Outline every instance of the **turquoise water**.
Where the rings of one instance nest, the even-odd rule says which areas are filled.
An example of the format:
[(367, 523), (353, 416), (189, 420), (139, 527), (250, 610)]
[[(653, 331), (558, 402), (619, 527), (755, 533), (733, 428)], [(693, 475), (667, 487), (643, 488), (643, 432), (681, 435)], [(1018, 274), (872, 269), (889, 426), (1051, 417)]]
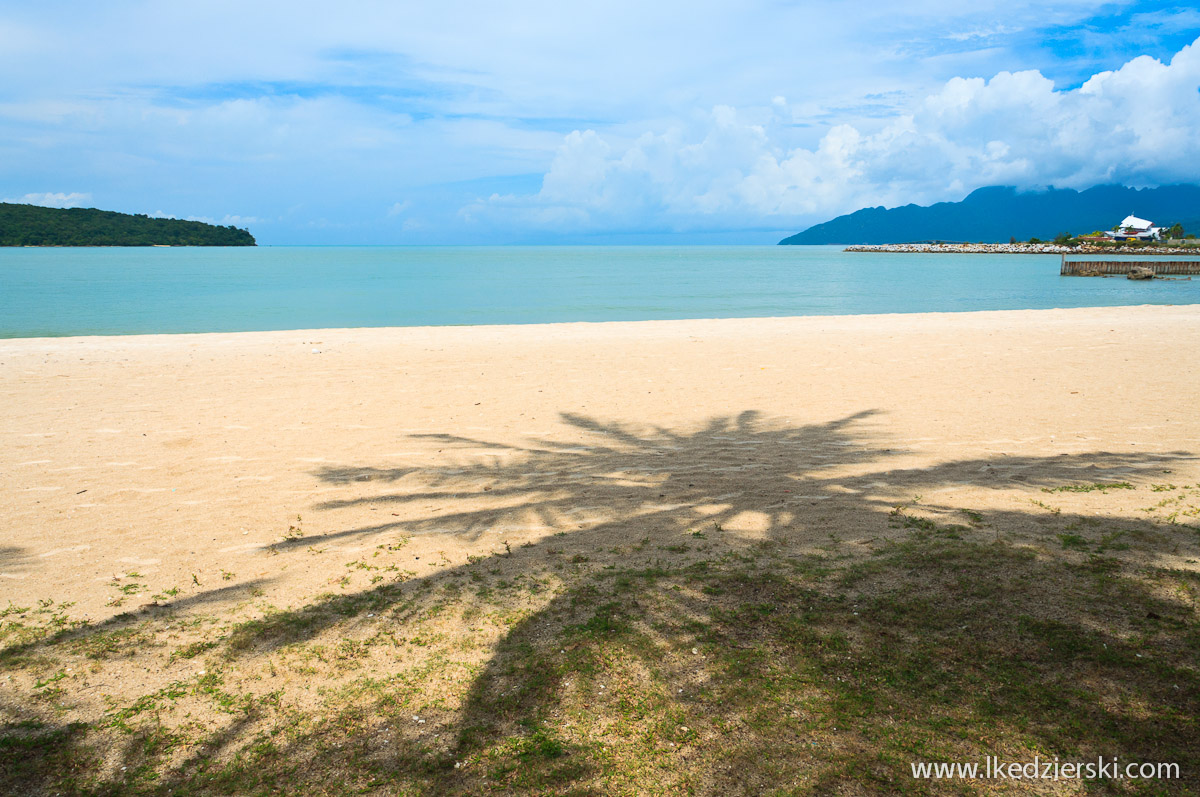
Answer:
[(838, 247), (578, 247), (339, 247), (0, 249), (0, 337), (235, 331), (343, 327), (500, 324), (559, 322), (1025, 309), (1142, 304), (1200, 304), (1200, 280), (1133, 282), (1123, 279), (1060, 277), (1058, 256), (845, 253)]

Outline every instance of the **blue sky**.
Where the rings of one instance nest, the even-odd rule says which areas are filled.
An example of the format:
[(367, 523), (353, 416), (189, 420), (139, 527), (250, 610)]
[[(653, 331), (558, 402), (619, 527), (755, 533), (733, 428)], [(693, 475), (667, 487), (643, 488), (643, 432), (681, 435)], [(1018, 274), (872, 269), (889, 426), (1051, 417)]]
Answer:
[(927, 0), (902, 5), (858, 2), (479, 2), (399, 3), (217, 2), (0, 2), (0, 200), (157, 214), (249, 227), (262, 244), (770, 242), (858, 207), (956, 200), (980, 185), (1085, 187), (1106, 181), (1143, 186), (1200, 179), (1200, 10), (1182, 4)]

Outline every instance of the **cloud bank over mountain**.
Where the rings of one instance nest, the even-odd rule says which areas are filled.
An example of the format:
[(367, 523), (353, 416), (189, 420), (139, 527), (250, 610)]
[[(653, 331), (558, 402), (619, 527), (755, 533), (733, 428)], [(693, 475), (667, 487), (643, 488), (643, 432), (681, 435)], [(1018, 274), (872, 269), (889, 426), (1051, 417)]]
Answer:
[(1200, 180), (1200, 51), (1199, 41), (1183, 48), (1167, 64), (1143, 55), (1114, 70), (1095, 74), (1078, 87), (1061, 90), (1036, 70), (999, 73), (990, 79), (957, 77), (872, 133), (848, 124), (834, 125), (813, 148), (780, 146), (778, 131), (789, 123), (788, 104), (780, 97), (769, 111), (747, 114), (725, 105), (694, 121), (644, 133), (628, 144), (619, 144), (593, 130), (574, 131), (564, 138), (538, 193), (529, 196), (497, 195), (469, 207), (469, 213), (506, 215), (528, 225), (604, 227), (636, 224), (638, 218), (701, 228), (713, 218), (745, 224), (841, 212), (864, 206), (922, 203), (957, 198), (984, 185), (1084, 188), (1109, 182), (1139, 187)]

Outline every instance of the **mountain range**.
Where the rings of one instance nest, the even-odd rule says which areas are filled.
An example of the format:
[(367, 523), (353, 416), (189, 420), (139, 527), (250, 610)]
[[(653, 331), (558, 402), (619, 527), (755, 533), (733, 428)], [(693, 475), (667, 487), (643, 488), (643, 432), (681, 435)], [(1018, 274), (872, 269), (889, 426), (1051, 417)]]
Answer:
[(1036, 238), (1051, 239), (1063, 232), (1078, 234), (1109, 230), (1131, 214), (1165, 227), (1179, 222), (1188, 233), (1200, 233), (1200, 185), (1181, 184), (1139, 189), (1116, 185), (1100, 185), (1082, 191), (1052, 188), (1040, 191), (1019, 191), (1012, 187), (994, 186), (977, 189), (960, 202), (943, 202), (928, 206), (908, 205), (892, 208), (865, 208), (820, 224), (781, 240), (779, 244), (878, 244), (922, 241), (999, 242)]

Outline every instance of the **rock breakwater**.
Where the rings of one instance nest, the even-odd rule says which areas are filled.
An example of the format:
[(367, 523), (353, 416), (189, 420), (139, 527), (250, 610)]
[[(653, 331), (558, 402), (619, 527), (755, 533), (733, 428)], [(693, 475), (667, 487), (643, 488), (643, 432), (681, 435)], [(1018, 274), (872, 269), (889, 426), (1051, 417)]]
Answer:
[(1200, 247), (1190, 246), (1185, 247), (1169, 246), (1110, 247), (1089, 245), (1069, 246), (1050, 243), (1034, 244), (1025, 243), (1007, 244), (1000, 243), (988, 244), (913, 243), (902, 244), (851, 245), (844, 249), (848, 252), (940, 253), (965, 254), (969, 253), (990, 254), (1084, 254), (1122, 256), (1157, 255), (1200, 255)]

